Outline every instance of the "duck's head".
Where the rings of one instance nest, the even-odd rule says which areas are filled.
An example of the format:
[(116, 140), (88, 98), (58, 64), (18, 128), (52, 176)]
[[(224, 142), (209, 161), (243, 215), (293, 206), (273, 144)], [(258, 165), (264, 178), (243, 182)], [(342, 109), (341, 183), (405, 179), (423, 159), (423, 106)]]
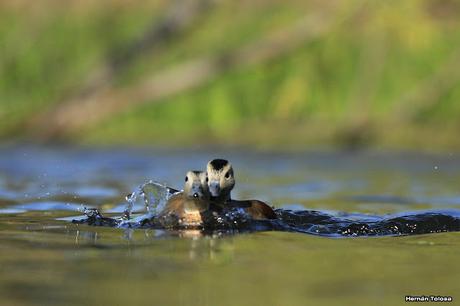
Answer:
[(210, 197), (208, 186), (208, 180), (206, 172), (200, 171), (188, 171), (185, 178), (184, 194), (188, 197), (198, 199), (209, 199)]
[(231, 191), (234, 187), (235, 183), (234, 172), (232, 166), (229, 161), (222, 159), (215, 159), (208, 162), (207, 167), (207, 171), (209, 191), (212, 198), (218, 200), (229, 200)]

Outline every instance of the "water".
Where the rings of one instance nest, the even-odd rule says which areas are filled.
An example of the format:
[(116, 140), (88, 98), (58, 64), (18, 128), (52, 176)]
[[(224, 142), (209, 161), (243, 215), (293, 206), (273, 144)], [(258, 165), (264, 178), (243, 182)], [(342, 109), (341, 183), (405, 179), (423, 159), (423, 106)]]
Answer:
[[(73, 224), (65, 220), (82, 214), (82, 207), (98, 208), (107, 217), (122, 216), (126, 207), (125, 197), (150, 178), (173, 187), (181, 188), (186, 170), (203, 168), (207, 160), (216, 157), (229, 158), (234, 165), (237, 182), (234, 198), (257, 198), (283, 209), (316, 211), (335, 219), (377, 224), (385, 219), (436, 213), (455, 219), (460, 209), (460, 157), (456, 155), (434, 155), (383, 153), (322, 153), (272, 154), (253, 152), (177, 151), (109, 149), (102, 150), (24, 147), (11, 147), (0, 150), (0, 292), (3, 305), (158, 304), (163, 305), (344, 305), (353, 303), (389, 305), (402, 304), (406, 294), (425, 294), (450, 295), (458, 298), (460, 266), (457, 262), (460, 249), (460, 232), (454, 232), (401, 236), (380, 236), (338, 239), (319, 236), (322, 231), (331, 232), (334, 223), (323, 224), (304, 233), (275, 231), (266, 231), (229, 235), (212, 235), (201, 237), (198, 231), (173, 231), (103, 227)], [(133, 213), (145, 213), (145, 203), (135, 203)], [(429, 219), (431, 223), (450, 222), (444, 219)]]

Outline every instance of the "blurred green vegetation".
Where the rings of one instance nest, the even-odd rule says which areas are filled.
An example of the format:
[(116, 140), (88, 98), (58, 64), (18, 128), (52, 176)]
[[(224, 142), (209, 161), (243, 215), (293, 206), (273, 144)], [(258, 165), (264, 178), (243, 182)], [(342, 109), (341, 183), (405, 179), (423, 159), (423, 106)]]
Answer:
[[(299, 1), (211, 1), (195, 20), (180, 32), (150, 48), (144, 48), (123, 64), (121, 69), (112, 69), (111, 76), (101, 88), (117, 95), (117, 90), (132, 89), (152, 76), (192, 60), (225, 55), (291, 26), (303, 18), (320, 12), (333, 22), (326, 30), (273, 57), (250, 64), (221, 69), (198, 85), (141, 103), (123, 102), (129, 106), (107, 116), (60, 135), (59, 140), (73, 141), (95, 144), (125, 143), (181, 146), (194, 144), (243, 145), (274, 148), (302, 148), (313, 145), (366, 146), (431, 150), (460, 148), (460, 59), (460, 1)], [(4, 139), (39, 139), (34, 118), (41, 115), (52, 116), (53, 110), (86, 90), (101, 67), (109, 67), (134, 42), (142, 39), (150, 25), (160, 23), (174, 7), (170, 1), (141, 2), (137, 1), (65, 2), (49, 0), (40, 3), (6, 0), (0, 6), (0, 136)], [(47, 140), (59, 139), (52, 135)]]

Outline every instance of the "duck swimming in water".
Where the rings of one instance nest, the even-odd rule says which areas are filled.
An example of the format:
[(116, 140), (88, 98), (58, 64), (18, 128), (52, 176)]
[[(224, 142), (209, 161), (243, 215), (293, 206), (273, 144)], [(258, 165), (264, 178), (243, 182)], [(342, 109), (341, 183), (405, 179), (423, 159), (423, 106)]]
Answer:
[(164, 209), (157, 217), (161, 220), (167, 220), (170, 218), (176, 218), (180, 225), (189, 228), (200, 227), (203, 223), (202, 214), (210, 209), (210, 196), (208, 188), (207, 175), (205, 172), (199, 171), (190, 171), (186, 173), (185, 184), (183, 191), (173, 195), (167, 202)]
[(207, 172), (209, 192), (211, 197), (211, 201), (217, 206), (224, 208), (241, 208), (254, 219), (258, 220), (261, 219), (276, 219), (277, 217), (272, 208), (264, 202), (257, 200), (235, 200), (231, 199), (231, 192), (235, 185), (234, 171), (230, 162), (224, 159), (215, 159), (208, 162), (207, 167)]

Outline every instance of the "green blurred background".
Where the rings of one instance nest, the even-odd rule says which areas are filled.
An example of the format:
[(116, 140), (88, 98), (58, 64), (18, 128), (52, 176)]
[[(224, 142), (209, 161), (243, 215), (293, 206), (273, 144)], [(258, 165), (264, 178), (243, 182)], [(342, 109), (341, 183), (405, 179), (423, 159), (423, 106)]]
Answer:
[(248, 146), (271, 149), (300, 149), (318, 147), (448, 150), (460, 150), (460, 0), (357, 1), (246, 0), (242, 1), (214, 0), (175, 1), (69, 0), (2, 0), (0, 4), (0, 137), (5, 141), (63, 142), (104, 145), (109, 144), (170, 146)]

